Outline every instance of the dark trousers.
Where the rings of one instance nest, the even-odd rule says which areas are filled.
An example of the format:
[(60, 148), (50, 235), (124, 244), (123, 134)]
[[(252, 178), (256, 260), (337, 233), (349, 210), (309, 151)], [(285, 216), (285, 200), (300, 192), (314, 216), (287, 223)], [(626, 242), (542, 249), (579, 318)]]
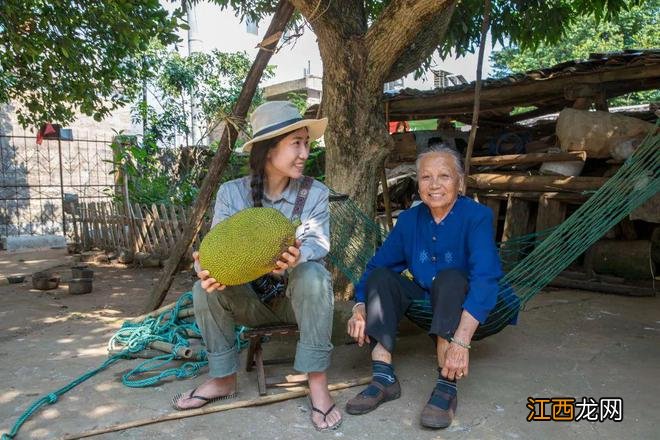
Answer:
[[(377, 268), (372, 271), (368, 278), (366, 287), (367, 291), (367, 323), (366, 332), (374, 344), (379, 341), (383, 347), (391, 353), (394, 349), (396, 334), (399, 322), (414, 300), (425, 300), (425, 291), (411, 280), (386, 268)], [(435, 337), (440, 337), (448, 339), (453, 335), (460, 322), (462, 311), (462, 306), (468, 290), (468, 281), (466, 275), (458, 270), (450, 269), (437, 273), (430, 290), (430, 300), (433, 313), (431, 325), (428, 333), (435, 341)]]

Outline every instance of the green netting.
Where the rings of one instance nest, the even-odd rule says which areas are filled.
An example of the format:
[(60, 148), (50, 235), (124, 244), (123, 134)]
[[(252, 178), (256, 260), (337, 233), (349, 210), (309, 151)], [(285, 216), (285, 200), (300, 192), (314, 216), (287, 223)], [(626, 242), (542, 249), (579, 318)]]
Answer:
[[(660, 134), (651, 133), (645, 138), (636, 151), (607, 183), (597, 191), (572, 215), (560, 225), (550, 230), (515, 238), (499, 246), (503, 267), (514, 267), (501, 279), (499, 300), (488, 321), (479, 328), (481, 332), (494, 333), (505, 326), (524, 304), (537, 293), (623, 218), (660, 190)], [(357, 282), (378, 245), (384, 240), (386, 233), (382, 227), (370, 219), (350, 200), (333, 192), (330, 205), (332, 240), (329, 259), (352, 283)], [(416, 301), (410, 309), (407, 315), (421, 327), (429, 329), (432, 314), (429, 301)], [(513, 304), (505, 299), (512, 288), (518, 300)]]

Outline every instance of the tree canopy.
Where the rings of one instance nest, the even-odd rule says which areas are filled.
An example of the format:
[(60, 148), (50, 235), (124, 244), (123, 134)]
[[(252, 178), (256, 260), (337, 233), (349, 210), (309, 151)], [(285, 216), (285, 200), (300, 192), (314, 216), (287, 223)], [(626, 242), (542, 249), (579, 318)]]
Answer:
[[(195, 116), (195, 123), (203, 129), (199, 139), (206, 138), (220, 122), (230, 115), (233, 107), (239, 96), (244, 80), (250, 69), (252, 62), (245, 52), (227, 53), (216, 50), (206, 53), (198, 52), (185, 56), (158, 45), (153, 47), (145, 57), (145, 65), (151, 77), (146, 81), (146, 86), (151, 99), (147, 102), (142, 101), (134, 106), (133, 113), (134, 121), (146, 125), (145, 142), (154, 142), (173, 147), (176, 134), (180, 134), (188, 138), (192, 129), (191, 96), (200, 110)], [(272, 68), (268, 67), (263, 75), (264, 80), (272, 76)], [(263, 96), (258, 92), (254, 99), (255, 105), (261, 102)]]
[(605, 20), (599, 19), (593, 14), (588, 15), (567, 27), (559, 40), (551, 44), (543, 43), (534, 48), (522, 48), (516, 45), (510, 45), (502, 50), (494, 52), (491, 56), (496, 76), (502, 76), (550, 66), (566, 61), (588, 59), (590, 53), (601, 53), (619, 51), (626, 49), (646, 49), (657, 48), (660, 43), (660, 3), (650, 2), (640, 6), (633, 6)]
[[(653, 0), (493, 0), (490, 22), (490, 29), (493, 43), (510, 44), (526, 49), (533, 49), (558, 42), (570, 26), (584, 21), (584, 16), (599, 22), (608, 21), (636, 5), (656, 2)], [(393, 80), (419, 69), (428, 67), (435, 50), (443, 59), (451, 54), (462, 55), (475, 52), (479, 44), (481, 20), (484, 4), (483, 0), (462, 0), (455, 5), (446, 33), (442, 32), (440, 14), (417, 31), (417, 36), (406, 48), (405, 54), (398, 62), (387, 80)], [(383, 17), (384, 10), (409, 7), (411, 2), (403, 0), (345, 0), (359, 4), (359, 7), (342, 8), (341, 4), (336, 8), (351, 13), (359, 12), (359, 16), (354, 18), (364, 23), (366, 29), (373, 28)], [(259, 20), (272, 13), (277, 5), (277, 0), (254, 0), (250, 1), (230, 0), (210, 0), (224, 8), (232, 8), (239, 17)], [(322, 19), (322, 15), (332, 13), (331, 2), (324, 0), (293, 0), (293, 4), (301, 11), (300, 4), (307, 4), (313, 14), (297, 14), (290, 26), (299, 30), (303, 28), (302, 21), (312, 22)], [(390, 31), (393, 36), (404, 31), (393, 27)], [(346, 3), (337, 0), (333, 3)]]
[(114, 109), (131, 102), (139, 89), (140, 81), (141, 56), (153, 39), (165, 45), (178, 41), (175, 31), (178, 25), (178, 17), (169, 15), (156, 0), (116, 1), (54, 0), (45, 2), (38, 0), (4, 0), (0, 9), (0, 103), (16, 102), (18, 119), (23, 126), (36, 126), (48, 121), (67, 123), (73, 119), (76, 110), (100, 120)]
[[(496, 76), (503, 76), (552, 66), (565, 61), (588, 59), (591, 53), (617, 52), (626, 49), (656, 49), (660, 44), (660, 3), (652, 1), (642, 5), (632, 6), (623, 10), (619, 14), (603, 19), (591, 14), (575, 22), (566, 28), (560, 40), (551, 44), (543, 43), (534, 48), (524, 48), (512, 45), (492, 54), (491, 58)], [(622, 97), (617, 97), (610, 100), (610, 105), (625, 105), (643, 103), (660, 99), (660, 91), (635, 92)]]

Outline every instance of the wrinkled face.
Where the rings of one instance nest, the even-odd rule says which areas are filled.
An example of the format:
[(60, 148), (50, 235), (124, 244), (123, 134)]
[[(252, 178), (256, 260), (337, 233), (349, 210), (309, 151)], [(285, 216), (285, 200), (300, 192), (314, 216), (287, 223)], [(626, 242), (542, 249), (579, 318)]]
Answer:
[(443, 153), (436, 153), (423, 156), (419, 164), (418, 181), (419, 194), (421, 199), (432, 211), (441, 211), (449, 210), (457, 198), (460, 190), (461, 182), (460, 176), (456, 170), (453, 159), (449, 154)]
[(302, 176), (305, 162), (309, 155), (309, 137), (307, 128), (302, 128), (291, 133), (279, 142), (276, 147), (270, 150), (267, 157), (267, 161), (265, 169), (267, 175), (294, 178), (298, 178)]

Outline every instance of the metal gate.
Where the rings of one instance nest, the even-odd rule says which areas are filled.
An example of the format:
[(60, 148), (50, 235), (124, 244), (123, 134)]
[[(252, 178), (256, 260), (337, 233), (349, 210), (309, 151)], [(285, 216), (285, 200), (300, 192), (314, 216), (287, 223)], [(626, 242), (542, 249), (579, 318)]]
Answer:
[(63, 209), (65, 199), (76, 198), (80, 201), (99, 201), (108, 200), (110, 196), (109, 190), (113, 187), (111, 139), (88, 136), (84, 139), (64, 140), (44, 140), (39, 146), (35, 135), (24, 132), (19, 134), (13, 132), (9, 134), (0, 134), (0, 241), (4, 241), (8, 236), (54, 234), (71, 236), (74, 229), (67, 224), (67, 216)]

